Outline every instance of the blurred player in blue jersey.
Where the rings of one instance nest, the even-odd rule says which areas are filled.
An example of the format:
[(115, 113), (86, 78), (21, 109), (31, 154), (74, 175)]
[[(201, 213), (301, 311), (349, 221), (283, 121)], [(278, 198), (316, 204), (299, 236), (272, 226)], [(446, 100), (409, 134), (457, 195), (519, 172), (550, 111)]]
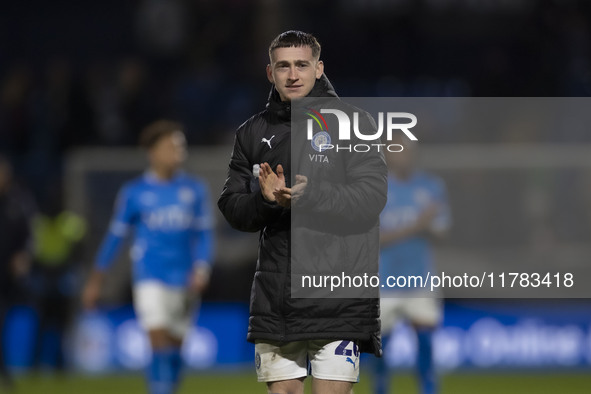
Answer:
[(130, 254), (133, 262), (133, 291), (135, 311), (142, 326), (148, 333), (153, 353), (152, 360), (147, 372), (149, 392), (153, 394), (167, 394), (174, 393), (178, 385), (182, 362), (180, 352), (182, 340), (191, 323), (191, 307), (208, 284), (212, 254), (212, 215), (208, 191), (205, 183), (187, 175), (179, 169), (186, 157), (186, 143), (181, 125), (165, 120), (155, 122), (147, 127), (141, 135), (141, 144), (147, 151), (150, 166), (143, 175), (125, 184), (120, 190), (110, 228), (97, 255), (94, 270), (83, 292), (83, 305), (89, 309), (94, 308), (99, 298), (101, 287), (106, 271), (115, 258), (123, 240), (133, 229), (133, 243)]
[[(444, 236), (451, 224), (450, 210), (448, 205), (445, 186), (442, 180), (435, 176), (415, 169), (415, 142), (400, 139), (399, 143), (405, 148), (400, 152), (386, 152), (386, 158), (388, 165), (388, 200), (380, 218), (380, 239), (381, 243), (380, 272), (381, 283), (385, 284), (388, 276), (421, 276), (425, 278), (429, 272), (435, 273), (431, 247), (431, 242)], [(389, 375), (386, 365), (388, 337), (395, 325), (401, 320), (408, 321), (416, 331), (418, 348), (416, 364), (422, 394), (433, 394), (438, 392), (438, 384), (433, 360), (432, 333), (442, 320), (442, 310), (441, 303), (437, 295), (424, 290), (410, 287), (402, 288), (385, 286), (381, 294), (381, 313), (384, 357), (377, 359), (375, 394), (384, 394), (388, 392)]]

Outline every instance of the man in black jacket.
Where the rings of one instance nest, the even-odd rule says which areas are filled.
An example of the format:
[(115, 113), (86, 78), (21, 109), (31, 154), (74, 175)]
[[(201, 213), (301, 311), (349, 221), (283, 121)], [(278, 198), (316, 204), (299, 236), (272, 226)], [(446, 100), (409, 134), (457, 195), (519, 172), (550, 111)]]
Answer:
[[(324, 63), (319, 60), (320, 46), (312, 35), (298, 31), (289, 31), (279, 35), (269, 47), (270, 64), (266, 67), (268, 79), (273, 84), (266, 109), (252, 117), (239, 127), (229, 167), (229, 174), (218, 202), (219, 208), (232, 226), (241, 231), (260, 232), (259, 256), (251, 294), (248, 340), (255, 343), (255, 362), (259, 381), (267, 383), (268, 393), (281, 394), (303, 393), (303, 382), (308, 372), (308, 361), (313, 377), (313, 392), (319, 394), (350, 393), (359, 376), (359, 351), (381, 355), (379, 312), (379, 298), (295, 298), (291, 294), (293, 248), (291, 244), (292, 206), (297, 201), (312, 211), (317, 208), (317, 214), (335, 217), (359, 207), (369, 218), (370, 227), (361, 235), (347, 235), (348, 244), (357, 249), (356, 257), (374, 261), (377, 267), (378, 235), (378, 218), (386, 200), (386, 167), (382, 154), (360, 155), (349, 163), (340, 158), (340, 166), (348, 179), (346, 185), (308, 179), (300, 170), (304, 167), (291, 160), (291, 109), (301, 97), (337, 97), (332, 86), (324, 74)], [(321, 203), (318, 196), (325, 196), (334, 192), (335, 203)], [(369, 242), (376, 253), (360, 252)], [(334, 250), (334, 245), (328, 244), (325, 250)], [(292, 187), (292, 167), (296, 175)], [(315, 229), (306, 234), (321, 234)]]

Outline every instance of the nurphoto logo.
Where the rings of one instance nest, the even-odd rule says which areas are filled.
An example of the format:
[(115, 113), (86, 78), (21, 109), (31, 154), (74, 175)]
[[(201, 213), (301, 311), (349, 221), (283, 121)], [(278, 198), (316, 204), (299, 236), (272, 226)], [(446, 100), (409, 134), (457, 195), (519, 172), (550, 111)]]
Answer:
[[(336, 109), (328, 109), (324, 108), (317, 111), (309, 108), (306, 114), (311, 118), (307, 120), (307, 139), (311, 141), (312, 148), (318, 152), (323, 152), (328, 150), (356, 152), (367, 152), (374, 148), (379, 151), (383, 148), (390, 152), (399, 152), (403, 150), (403, 146), (399, 144), (391, 144), (379, 143), (385, 129), (386, 141), (391, 141), (394, 131), (402, 131), (406, 137), (413, 141), (418, 141), (417, 137), (409, 130), (417, 124), (417, 118), (414, 114), (405, 112), (378, 112), (378, 126), (376, 131), (371, 133), (367, 134), (368, 130), (360, 130), (359, 121), (359, 112), (353, 112), (353, 119), (352, 123), (348, 114), (343, 111)], [(330, 114), (337, 117), (338, 125), (338, 142), (351, 141), (351, 130), (359, 140), (366, 141), (377, 141), (377, 143), (349, 144), (333, 144), (326, 120), (322, 114)], [(320, 129), (318, 133), (314, 133), (314, 124), (317, 124)], [(407, 119), (406, 123), (399, 123), (394, 120)]]

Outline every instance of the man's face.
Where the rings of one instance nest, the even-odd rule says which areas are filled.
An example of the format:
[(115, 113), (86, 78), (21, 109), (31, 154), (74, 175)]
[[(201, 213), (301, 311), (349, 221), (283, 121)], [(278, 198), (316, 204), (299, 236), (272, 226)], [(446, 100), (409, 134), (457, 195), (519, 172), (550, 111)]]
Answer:
[(290, 101), (295, 98), (299, 98), (307, 96), (314, 86), (316, 79), (320, 78), (324, 70), (322, 61), (314, 58), (312, 54), (312, 49), (307, 46), (299, 47), (277, 48), (271, 52), (271, 63), (267, 67), (267, 75), (270, 82), (274, 84), (279, 94), (282, 101)]
[(186, 140), (183, 133), (179, 132), (174, 132), (159, 139), (149, 152), (149, 157), (151, 164), (155, 167), (161, 168), (168, 171), (173, 171), (179, 168), (185, 160), (187, 155), (186, 146)]

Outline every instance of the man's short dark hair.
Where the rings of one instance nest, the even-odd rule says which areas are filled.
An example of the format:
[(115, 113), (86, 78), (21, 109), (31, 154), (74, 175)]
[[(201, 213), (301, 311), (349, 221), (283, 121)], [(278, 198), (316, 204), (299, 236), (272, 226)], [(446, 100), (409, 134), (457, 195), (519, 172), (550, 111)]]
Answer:
[(139, 140), (140, 146), (148, 150), (149, 150), (156, 145), (156, 143), (164, 137), (169, 135), (175, 132), (184, 132), (184, 128), (180, 123), (168, 120), (159, 120), (149, 124), (149, 125), (144, 128), (140, 135), (140, 139)]
[(312, 50), (312, 54), (315, 59), (320, 58), (321, 46), (315, 37), (311, 34), (296, 30), (289, 30), (278, 35), (271, 43), (269, 47), (269, 56), (271, 56), (273, 51), (278, 48), (301, 47), (310, 47)]

